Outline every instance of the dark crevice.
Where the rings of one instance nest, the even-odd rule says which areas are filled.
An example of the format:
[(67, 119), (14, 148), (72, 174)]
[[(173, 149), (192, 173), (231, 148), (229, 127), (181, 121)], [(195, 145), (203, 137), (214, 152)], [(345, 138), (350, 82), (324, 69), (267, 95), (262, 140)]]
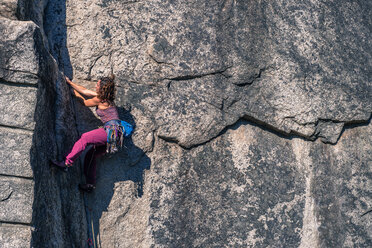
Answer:
[(100, 55), (94, 60), (93, 64), (89, 67), (88, 73), (87, 80), (91, 80), (91, 72), (93, 68), (99, 59), (103, 57), (105, 55)]
[(228, 78), (229, 77), (223, 74), (226, 70), (230, 68), (231, 67), (227, 67), (227, 68), (213, 72), (202, 74), (187, 75), (170, 78), (164, 78), (164, 80), (181, 81), (190, 80), (204, 77), (209, 76), (217, 75), (221, 75), (226, 78)]
[(62, 176), (60, 172), (50, 168), (48, 160), (53, 159), (60, 160), (68, 147), (78, 135), (74, 127), (75, 121), (71, 116), (72, 110), (68, 85), (63, 80), (63, 74), (72, 77), (73, 73), (67, 46), (66, 9), (66, 1), (49, 1), (43, 10), (34, 8), (30, 11), (42, 11), (44, 39), (38, 39), (37, 50), (38, 48), (40, 75), (40, 82), (35, 113), (35, 129), (30, 153), (31, 159), (31, 166), (35, 178), (34, 183), (34, 193), (32, 213), (32, 223), (35, 228), (31, 235), (31, 247), (83, 247), (86, 236), (86, 227), (83, 210), (81, 206), (82, 199), (80, 195), (75, 193), (78, 187), (66, 187), (69, 180), (80, 178), (80, 174), (77, 168)]
[(165, 62), (164, 61), (160, 61), (156, 59), (153, 55), (149, 54), (148, 54), (151, 59), (156, 63), (160, 65), (165, 64), (165, 65), (174, 66), (174, 64)]
[(372, 209), (371, 209), (367, 211), (360, 216), (362, 217), (372, 212)]
[(186, 149), (187, 149), (189, 148), (185, 147), (178, 143), (179, 142), (177, 138), (173, 137), (169, 137), (161, 135), (158, 135), (158, 137), (169, 143), (175, 143)]
[(38, 75), (34, 73), (27, 71), (12, 69), (4, 68), (0, 68), (0, 69), (14, 72), (18, 72), (23, 73), (30, 74), (37, 77), (38, 79)]
[(302, 123), (296, 120), (296, 116), (301, 115), (299, 114), (303, 114), (304, 113), (300, 113), (295, 116), (287, 116), (283, 117), (283, 119), (287, 119), (290, 120), (295, 123), (302, 126), (313, 125), (317, 125), (319, 123), (320, 119), (319, 119), (315, 122), (310, 122)]
[[(364, 119), (347, 121), (333, 120), (335, 119), (319, 118), (316, 122), (300, 123), (295, 120), (295, 116), (288, 116), (283, 118), (285, 119), (289, 119), (299, 125), (304, 126), (310, 125), (314, 125), (316, 129), (315, 131), (311, 136), (306, 136), (300, 133), (299, 133), (292, 131), (291, 132), (298, 134), (298, 135), (306, 138), (309, 140), (315, 140), (318, 138), (323, 138), (322, 143), (335, 145), (341, 137), (345, 129), (347, 129), (355, 127), (368, 125), (371, 119), (372, 115), (370, 115), (369, 119)], [(318, 126), (321, 122), (339, 124), (343, 124), (343, 128), (339, 135), (336, 142), (332, 142), (326, 139), (328, 138), (324, 136), (317, 130)]]
[(170, 89), (172, 81), (169, 81), (166, 85), (167, 92), (168, 91), (170, 91)]
[(24, 131), (30, 134), (31, 135), (33, 135), (34, 130), (32, 129), (23, 128), (23, 127), (12, 126), (1, 124), (0, 123), (0, 128), (8, 128), (13, 130), (11, 131), (17, 130)]
[[(344, 125), (349, 124), (358, 124), (362, 123), (366, 121), (369, 121), (367, 120), (358, 120), (346, 121), (342, 121), (338, 120), (330, 119), (319, 118), (315, 124), (317, 124), (322, 121), (324, 122), (341, 123), (346, 124)], [(313, 124), (311, 123), (305, 123), (308, 124)]]
[(341, 138), (345, 130), (354, 128), (364, 126), (368, 126), (371, 122), (372, 118), (372, 114), (371, 114), (368, 120), (356, 121), (354, 121), (344, 122), (344, 126), (340, 134), (339, 140)]
[[(206, 144), (212, 141), (220, 136), (224, 134), (230, 129), (235, 129), (234, 127), (244, 120), (247, 124), (258, 127), (261, 129), (276, 135), (284, 139), (291, 140), (295, 138), (301, 139), (307, 141), (314, 141), (318, 138), (322, 138), (319, 136), (315, 137), (311, 136), (304, 136), (303, 134), (296, 132), (292, 130), (288, 133), (282, 130), (280, 130), (273, 126), (250, 116), (245, 116), (240, 118), (232, 124), (227, 126), (220, 132), (215, 136), (203, 142), (189, 146), (185, 146), (179, 143), (179, 140), (175, 137), (169, 137), (158, 135), (158, 137), (169, 143), (174, 143), (186, 150), (191, 150), (198, 147)], [(346, 128), (347, 129), (353, 128), (355, 127), (366, 126), (370, 124), (372, 117), (372, 115), (369, 120), (365, 121), (357, 122), (346, 122), (348, 123), (343, 122), (344, 126), (342, 131), (336, 143), (332, 143), (321, 141), (324, 143), (332, 145), (336, 145)]]
[[(283, 131), (279, 130), (272, 126), (265, 123), (254, 118), (245, 116), (245, 117), (240, 118), (235, 122), (232, 124), (227, 126), (222, 130), (215, 136), (208, 140), (198, 144), (193, 145), (189, 147), (181, 146), (183, 145), (179, 144), (181, 147), (187, 150), (191, 150), (198, 147), (206, 144), (214, 140), (220, 136), (224, 134), (230, 129), (236, 129), (235, 127), (242, 124), (238, 124), (244, 122), (247, 124), (258, 127), (261, 129), (274, 134), (282, 138), (286, 139), (291, 140), (294, 138), (299, 138), (303, 140), (306, 140), (306, 138), (302, 136), (297, 135), (292, 132), (288, 134)], [(178, 142), (174, 142), (172, 143), (176, 143)]]
[(15, 175), (4, 174), (0, 174), (1, 177), (16, 178), (30, 180), (34, 180), (34, 178), (32, 177), (21, 176)]
[(267, 68), (260, 68), (258, 74), (253, 75), (248, 82), (239, 84), (235, 84), (239, 87), (242, 87), (253, 84), (257, 79), (261, 78), (262, 74)]
[(10, 192), (8, 196), (3, 199), (1, 199), (1, 202), (7, 201), (9, 198), (10, 200), (10, 198), (13, 193), (13, 192), (14, 191)]
[(13, 82), (7, 81), (3, 79), (0, 79), (0, 84), (1, 84), (14, 87), (23, 87), (38, 88), (38, 85), (36, 84), (23, 83)]
[(18, 222), (10, 221), (0, 221), (0, 227), (2, 223), (3, 224), (6, 224), (17, 225), (29, 227), (32, 227), (31, 223)]

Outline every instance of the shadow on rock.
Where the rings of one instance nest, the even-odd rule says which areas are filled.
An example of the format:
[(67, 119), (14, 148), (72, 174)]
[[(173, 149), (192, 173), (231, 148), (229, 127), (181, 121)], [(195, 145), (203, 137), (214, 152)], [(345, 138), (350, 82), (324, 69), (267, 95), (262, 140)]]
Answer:
[[(95, 240), (99, 246), (100, 234), (100, 225), (103, 212), (110, 212), (110, 205), (119, 203), (120, 206), (124, 206), (124, 208), (111, 207), (116, 210), (113, 215), (123, 215), (129, 207), (130, 203), (125, 201), (130, 198), (137, 198), (142, 197), (143, 193), (144, 176), (144, 172), (150, 168), (151, 161), (146, 155), (143, 150), (135, 145), (130, 137), (125, 139), (123, 149), (115, 154), (111, 155), (107, 154), (97, 161), (97, 174), (96, 189), (92, 193), (84, 195), (90, 240), (88, 242)], [(118, 110), (120, 119), (124, 120), (131, 124), (135, 127), (133, 116), (129, 112), (119, 106)]]

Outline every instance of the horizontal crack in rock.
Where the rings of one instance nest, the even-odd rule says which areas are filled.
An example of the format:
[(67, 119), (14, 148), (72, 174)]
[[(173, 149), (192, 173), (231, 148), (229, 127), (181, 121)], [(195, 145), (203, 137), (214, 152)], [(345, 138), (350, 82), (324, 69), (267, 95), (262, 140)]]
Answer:
[(36, 84), (28, 83), (24, 83), (16, 82), (5, 80), (0, 78), (0, 84), (1, 84), (14, 87), (27, 87), (38, 88), (38, 85)]
[(5, 68), (0, 68), (0, 69), (14, 72), (17, 72), (30, 74), (35, 76), (38, 77), (38, 75), (34, 73), (27, 71), (13, 69)]
[[(282, 130), (276, 128), (267, 123), (261, 121), (250, 116), (245, 116), (240, 118), (235, 122), (230, 125), (228, 125), (224, 128), (216, 135), (205, 141), (200, 143), (194, 144), (190, 146), (185, 146), (179, 143), (178, 137), (169, 137), (158, 135), (158, 137), (169, 143), (175, 143), (186, 150), (190, 150), (206, 144), (212, 141), (227, 132), (231, 127), (235, 125), (240, 121), (244, 120), (250, 122), (251, 125), (254, 125), (270, 132), (280, 137), (285, 139), (300, 138), (306, 140), (313, 141), (317, 138), (321, 138), (322, 137), (305, 136), (302, 134), (293, 130), (288, 133)], [(351, 128), (347, 125), (354, 127), (364, 125), (371, 122), (372, 117), (368, 120), (362, 121), (357, 123), (353, 122), (334, 122), (337, 123), (343, 123), (344, 125), (343, 130), (346, 128)], [(342, 135), (342, 131), (338, 140)], [(328, 142), (323, 142), (326, 143)], [(332, 144), (334, 143), (329, 143)]]
[(227, 67), (227, 68), (220, 70), (208, 73), (202, 74), (187, 75), (170, 78), (164, 78), (164, 80), (181, 81), (189, 80), (193, 79), (200, 78), (213, 75), (221, 75), (225, 77), (226, 78), (228, 78), (229, 77), (223, 74), (227, 69), (231, 68), (232, 67)]
[(32, 177), (23, 176), (15, 175), (4, 174), (0, 174), (0, 178), (1, 177), (16, 178), (30, 180), (34, 180), (34, 178)]
[(0, 124), (0, 129), (11, 129), (13, 131), (20, 131), (24, 134), (34, 135), (33, 134), (34, 130), (20, 127), (15, 126), (11, 126)]
[(5, 224), (16, 225), (20, 225), (30, 227), (32, 227), (31, 223), (20, 222), (10, 221), (4, 221), (0, 220), (0, 227), (1, 225), (1, 224)]

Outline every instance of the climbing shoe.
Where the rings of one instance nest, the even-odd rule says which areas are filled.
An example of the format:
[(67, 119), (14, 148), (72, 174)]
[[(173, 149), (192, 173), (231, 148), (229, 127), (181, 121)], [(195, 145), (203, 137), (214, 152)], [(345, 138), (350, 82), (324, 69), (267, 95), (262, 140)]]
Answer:
[(95, 185), (91, 184), (79, 184), (79, 189), (84, 192), (90, 193), (91, 192), (95, 189)]
[(68, 171), (68, 166), (64, 163), (66, 162), (62, 161), (50, 160), (50, 165), (63, 171), (66, 172)]

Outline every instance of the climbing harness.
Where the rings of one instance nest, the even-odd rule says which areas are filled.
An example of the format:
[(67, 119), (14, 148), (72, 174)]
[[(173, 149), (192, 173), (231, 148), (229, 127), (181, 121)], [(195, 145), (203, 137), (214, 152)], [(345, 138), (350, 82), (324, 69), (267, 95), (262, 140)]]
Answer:
[(104, 128), (107, 134), (107, 146), (106, 153), (113, 153), (117, 152), (121, 148), (122, 148), (124, 140), (125, 137), (129, 137), (132, 133), (133, 129), (133, 126), (127, 122), (120, 120), (112, 120), (110, 121), (109, 121), (104, 124)]

